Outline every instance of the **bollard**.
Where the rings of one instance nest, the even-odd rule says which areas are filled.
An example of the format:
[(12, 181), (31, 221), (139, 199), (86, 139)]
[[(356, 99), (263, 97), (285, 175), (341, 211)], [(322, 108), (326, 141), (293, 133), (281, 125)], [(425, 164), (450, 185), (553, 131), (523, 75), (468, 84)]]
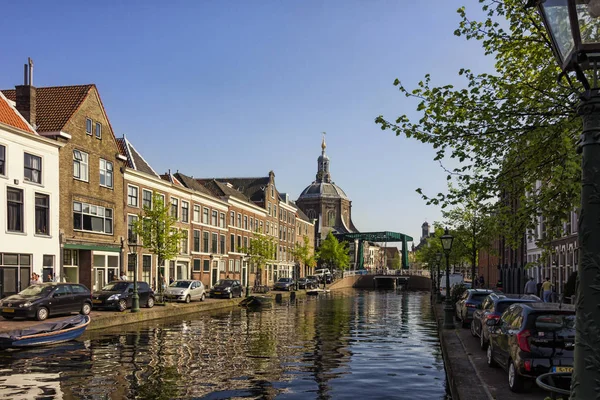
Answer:
[(275, 298), (276, 302), (281, 303), (282, 301), (282, 295), (283, 294), (279, 293), (275, 295)]
[(291, 292), (290, 295), (290, 300), (293, 301), (296, 299), (296, 294), (295, 292)]

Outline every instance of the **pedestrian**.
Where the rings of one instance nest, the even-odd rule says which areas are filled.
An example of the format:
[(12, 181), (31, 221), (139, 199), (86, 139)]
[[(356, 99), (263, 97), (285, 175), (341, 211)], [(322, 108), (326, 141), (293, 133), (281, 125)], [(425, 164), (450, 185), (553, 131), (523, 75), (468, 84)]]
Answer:
[(49, 273), (47, 276), (47, 282), (56, 282), (55, 278), (52, 273)]
[(483, 275), (482, 274), (479, 278), (479, 287), (482, 288), (484, 287), (484, 283), (485, 283)]
[(546, 277), (544, 283), (543, 283), (541, 288), (542, 292), (542, 297), (544, 302), (551, 302), (552, 290), (552, 283), (550, 282), (548, 277)]
[(174, 278), (172, 277), (170, 277), (169, 280), (169, 284), (172, 284), (174, 282)]
[(40, 279), (39, 275), (37, 273), (33, 273), (32, 276), (30, 283), (30, 285), (42, 284), (41, 283), (43, 282)]
[(525, 294), (534, 295), (537, 293), (536, 290), (536, 284), (533, 277), (530, 277), (528, 281), (525, 286), (524, 290)]
[(127, 276), (124, 271), (121, 271), (120, 278), (120, 280), (125, 281), (127, 280)]

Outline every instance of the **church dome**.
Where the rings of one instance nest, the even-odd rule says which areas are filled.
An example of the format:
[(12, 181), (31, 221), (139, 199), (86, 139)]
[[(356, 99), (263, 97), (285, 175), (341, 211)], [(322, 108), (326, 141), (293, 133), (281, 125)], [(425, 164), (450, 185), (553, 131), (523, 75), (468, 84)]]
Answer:
[(318, 198), (339, 198), (348, 199), (348, 198), (344, 191), (338, 186), (333, 183), (315, 181), (310, 185), (303, 190), (298, 199), (299, 200), (303, 199)]

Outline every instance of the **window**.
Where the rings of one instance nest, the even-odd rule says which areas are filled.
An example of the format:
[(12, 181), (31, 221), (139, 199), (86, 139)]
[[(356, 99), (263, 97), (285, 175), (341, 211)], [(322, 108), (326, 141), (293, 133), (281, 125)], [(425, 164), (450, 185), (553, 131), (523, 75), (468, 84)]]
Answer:
[(186, 222), (185, 223), (189, 222), (189, 203), (184, 201), (182, 201), (182, 222)]
[(149, 283), (151, 279), (151, 272), (152, 256), (150, 255), (143, 255), (142, 258), (143, 262), (142, 263), (142, 280)]
[(235, 227), (235, 212), (231, 211), (230, 214), (230, 220), (229, 225), (233, 227), (234, 225)]
[(193, 251), (196, 252), (200, 252), (200, 231), (196, 230), (194, 230), (193, 235)]
[(201, 260), (197, 259), (194, 259), (193, 264), (193, 271), (196, 272), (200, 272), (201, 270)]
[(203, 260), (203, 271), (205, 272), (209, 272), (210, 270), (210, 261), (208, 260)]
[(74, 178), (84, 181), (88, 181), (89, 174), (88, 173), (89, 169), (88, 162), (88, 154), (79, 150), (73, 150), (73, 168)]
[(92, 120), (90, 118), (86, 118), (86, 134), (91, 135), (92, 135)]
[(242, 227), (242, 222), (241, 224), (242, 219), (241, 218), (241, 214), (238, 213), (237, 216), (237, 227), (240, 228)]
[(224, 213), (220, 213), (219, 216), (219, 227), (221, 228), (225, 228), (225, 215)]
[(203, 208), (202, 223), (204, 224), (208, 224), (209, 216), (209, 209), (207, 208)]
[(226, 254), (226, 244), (225, 235), (220, 235), (220, 253), (222, 254)]
[(138, 189), (137, 187), (128, 185), (128, 205), (134, 207), (138, 207)]
[(231, 234), (230, 237), (230, 250), (231, 252), (235, 252), (235, 235)]
[(327, 221), (328, 219), (328, 226), (333, 226), (335, 225), (335, 221), (336, 217), (335, 216), (335, 212), (333, 211), (328, 211), (327, 216), (328, 216)]
[(113, 188), (113, 163), (104, 159), (100, 159), (100, 185), (109, 188)]
[(203, 232), (203, 250), (204, 252), (208, 253), (210, 252), (209, 247), (209, 232), (205, 232), (207, 231)]
[(178, 199), (174, 198), (171, 198), (171, 215), (173, 218), (178, 219)]
[(35, 196), (35, 224), (36, 234), (45, 235), (49, 235), (49, 196), (44, 194), (36, 193)]
[(273, 208), (273, 217), (276, 218), (277, 218), (277, 207), (274, 203)]
[(6, 147), (2, 145), (0, 145), (0, 175), (6, 175), (6, 166), (5, 168), (6, 162)]
[(217, 226), (217, 224), (218, 212), (216, 210), (212, 210), (211, 217), (211, 225), (213, 226)]
[(196, 222), (200, 222), (200, 206), (196, 205), (194, 205), (193, 210), (193, 221)]
[(128, 215), (128, 234), (127, 238), (129, 243), (137, 243), (137, 235), (134, 233), (135, 229), (135, 225), (139, 218), (135, 215)]
[(26, 153), (24, 153), (24, 180), (40, 184), (42, 183), (42, 178), (41, 174), (42, 170), (42, 161), (41, 157), (40, 157)]
[(273, 198), (275, 197), (274, 192), (274, 186), (271, 186), (271, 197)]
[(216, 233), (212, 233), (211, 248), (211, 253), (218, 253), (218, 236)]
[(143, 192), (143, 201), (142, 206), (146, 209), (151, 209), (152, 207), (152, 192), (144, 189), (142, 192)]
[(271, 205), (272, 204), (268, 203), (268, 213), (270, 217), (271, 215)]
[(24, 232), (23, 197), (23, 190), (12, 188), (7, 188), (7, 230), (13, 232)]
[(231, 258), (229, 261), (229, 267), (228, 272), (232, 272), (234, 271), (233, 266), (234, 261)]
[(137, 267), (137, 254), (128, 254), (128, 263), (127, 274), (127, 278), (129, 281), (133, 281), (134, 275), (134, 271)]
[(244, 237), (243, 240), (243, 244), (245, 249), (249, 248), (248, 247), (248, 237)]
[(73, 218), (74, 224), (73, 226), (75, 230), (79, 230), (110, 234), (113, 234), (113, 211), (112, 209), (81, 202), (73, 202)]
[(97, 122), (96, 121), (95, 128), (95, 134), (96, 138), (101, 139), (102, 133), (102, 127), (101, 123)]
[(237, 242), (237, 246), (238, 252), (241, 251), (242, 247), (242, 238), (243, 237), (239, 236), (236, 238), (238, 239)]
[(260, 226), (259, 231), (262, 232), (263, 232), (263, 221), (260, 221)]
[(181, 253), (183, 254), (187, 254), (189, 250), (188, 247), (188, 231), (186, 230), (182, 230), (181, 233), (182, 233), (181, 246)]
[(244, 229), (246, 229), (247, 231), (248, 227), (248, 217), (246, 216), (244, 216)]
[(240, 272), (240, 260), (238, 259), (236, 260), (235, 261), (235, 272)]

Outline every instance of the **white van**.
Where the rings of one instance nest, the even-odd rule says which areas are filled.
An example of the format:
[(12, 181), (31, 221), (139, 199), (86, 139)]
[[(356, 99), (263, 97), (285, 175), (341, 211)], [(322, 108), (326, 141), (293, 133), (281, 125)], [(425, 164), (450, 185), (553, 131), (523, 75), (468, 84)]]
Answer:
[[(451, 273), (449, 277), (450, 283), (450, 288), (454, 287), (456, 285), (460, 284), (464, 284), (464, 279), (462, 274), (458, 273)], [(446, 297), (446, 278), (445, 274), (441, 274), (440, 279), (440, 293), (442, 297)]]
[(326, 268), (324, 269), (319, 269), (315, 270), (314, 276), (324, 276), (328, 274), (330, 274), (330, 270)]

